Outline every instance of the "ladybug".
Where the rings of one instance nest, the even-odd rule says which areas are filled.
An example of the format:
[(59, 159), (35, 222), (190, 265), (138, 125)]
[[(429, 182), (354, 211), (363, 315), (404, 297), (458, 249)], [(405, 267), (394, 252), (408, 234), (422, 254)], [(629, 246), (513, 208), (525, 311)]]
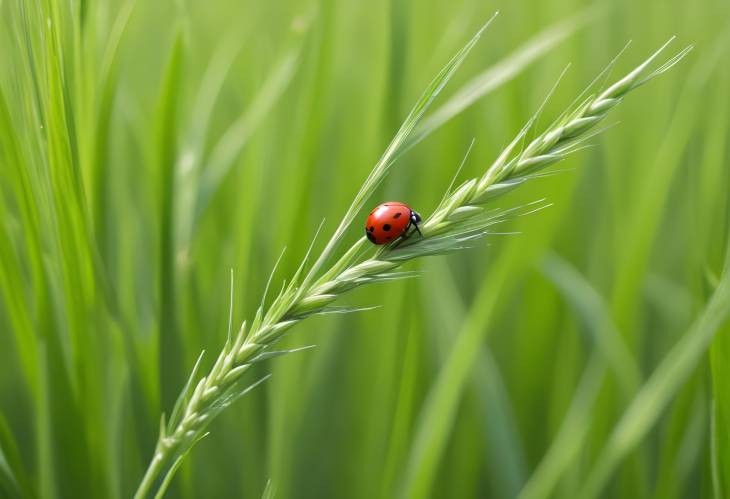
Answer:
[(373, 243), (377, 245), (382, 245), (390, 242), (401, 236), (404, 236), (412, 225), (422, 237), (418, 224), (422, 220), (420, 215), (405, 204), (401, 202), (386, 202), (376, 207), (368, 216), (365, 230), (367, 238)]

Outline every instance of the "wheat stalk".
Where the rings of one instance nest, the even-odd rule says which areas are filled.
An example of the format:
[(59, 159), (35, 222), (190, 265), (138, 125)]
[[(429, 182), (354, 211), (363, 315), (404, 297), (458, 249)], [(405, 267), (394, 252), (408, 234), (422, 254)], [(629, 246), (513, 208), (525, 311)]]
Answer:
[(243, 375), (257, 362), (296, 350), (271, 350), (272, 346), (297, 323), (309, 316), (328, 313), (345, 313), (363, 309), (335, 306), (334, 302), (345, 293), (362, 285), (408, 277), (415, 274), (397, 270), (405, 262), (424, 256), (452, 252), (487, 234), (491, 226), (517, 214), (529, 213), (545, 205), (539, 202), (516, 210), (486, 211), (484, 205), (534, 177), (536, 173), (582, 148), (586, 141), (602, 131), (596, 127), (627, 93), (666, 71), (684, 57), (691, 47), (682, 50), (658, 68), (647, 73), (647, 69), (671, 41), (664, 45), (634, 70), (599, 94), (586, 97), (568, 110), (542, 133), (527, 144), (522, 144), (535, 121), (533, 117), (481, 177), (473, 178), (447, 193), (432, 215), (427, 218), (421, 228), (424, 237), (408, 237), (376, 250), (371, 257), (362, 258), (369, 244), (363, 236), (327, 270), (321, 271), (364, 203), (383, 178), (415, 124), (438, 92), (459, 65), (480, 35), (481, 30), (444, 69), (431, 84), (367, 180), (325, 249), (308, 272), (304, 273), (311, 248), (295, 274), (265, 311), (262, 303), (251, 323), (244, 322), (234, 337), (231, 330), (232, 316), (229, 321), (228, 339), (209, 373), (197, 379), (200, 357), (168, 420), (162, 417), (159, 439), (152, 459), (135, 497), (141, 499), (148, 496), (164, 472), (157, 494), (162, 494), (183, 458), (205, 434), (206, 427), (223, 409), (263, 380), (247, 386), (241, 382)]

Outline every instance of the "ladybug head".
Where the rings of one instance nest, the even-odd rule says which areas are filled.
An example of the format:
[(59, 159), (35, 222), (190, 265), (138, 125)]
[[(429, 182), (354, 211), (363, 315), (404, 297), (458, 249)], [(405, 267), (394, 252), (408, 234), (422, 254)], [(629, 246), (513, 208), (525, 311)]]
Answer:
[(419, 213), (415, 212), (416, 211), (411, 210), (411, 213), (410, 218), (413, 223), (417, 224), (421, 222), (422, 220), (422, 218)]

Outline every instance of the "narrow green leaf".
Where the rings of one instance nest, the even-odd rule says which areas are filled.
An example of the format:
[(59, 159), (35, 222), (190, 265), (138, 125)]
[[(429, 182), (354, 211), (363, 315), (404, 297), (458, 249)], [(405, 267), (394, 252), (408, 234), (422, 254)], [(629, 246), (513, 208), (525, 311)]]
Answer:
[(655, 423), (671, 399), (698, 364), (718, 330), (730, 318), (730, 240), (728, 240), (725, 259), (725, 265), (721, 281), (705, 308), (689, 329), (665, 357), (646, 382), (631, 403), (613, 430), (602, 452), (577, 496), (589, 499), (598, 496), (616, 468), (627, 454), (640, 442)]

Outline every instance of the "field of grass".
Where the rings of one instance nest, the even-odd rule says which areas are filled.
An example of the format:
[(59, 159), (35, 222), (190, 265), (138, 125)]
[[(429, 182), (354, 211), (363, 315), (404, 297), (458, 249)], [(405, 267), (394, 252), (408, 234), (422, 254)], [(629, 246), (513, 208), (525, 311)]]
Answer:
[[(280, 1), (0, 0), (0, 498), (154, 498), (261, 498), (730, 498), (730, 4), (725, 0), (680, 1), (474, 0), (284, 0)], [(678, 54), (685, 56), (667, 71), (625, 95), (571, 126), (571, 133), (585, 138), (566, 159), (532, 173), (559, 156), (526, 160), (529, 143), (618, 81), (677, 35), (647, 70), (648, 74)], [(410, 239), (394, 250), (375, 253), (361, 235), (369, 209), (386, 200), (402, 200), (427, 217), (423, 240)], [(526, 181), (480, 205), (462, 199), (449, 209), (441, 202), (449, 187), (484, 175), (509, 145), (523, 161), (509, 174)], [(266, 379), (230, 405), (211, 389), (213, 405), (196, 404), (198, 379), (222, 379), (234, 366), (231, 397)], [(181, 436), (153, 474), (158, 437), (203, 414), (195, 431)], [(355, 245), (370, 268), (346, 266), (353, 284), (326, 270)], [(447, 232), (437, 217), (481, 216), (471, 232)], [(386, 264), (403, 250), (419, 257), (431, 247), (454, 252), (406, 261), (397, 277)], [(244, 319), (248, 336), (232, 367), (220, 367)], [(486, 228), (485, 214), (518, 207), (484, 237), (457, 242)], [(292, 317), (298, 321), (273, 348), (275, 325)], [(317, 299), (286, 294), (299, 286), (318, 285)], [(360, 191), (376, 163), (389, 172)], [(180, 393), (192, 414), (172, 410)], [(393, 136), (404, 138), (399, 150), (387, 149)], [(312, 248), (300, 280), (293, 277)], [(203, 350), (190, 388), (183, 389)], [(479, 39), (471, 38), (498, 11)], [(408, 111), (426, 110), (420, 123)]]

